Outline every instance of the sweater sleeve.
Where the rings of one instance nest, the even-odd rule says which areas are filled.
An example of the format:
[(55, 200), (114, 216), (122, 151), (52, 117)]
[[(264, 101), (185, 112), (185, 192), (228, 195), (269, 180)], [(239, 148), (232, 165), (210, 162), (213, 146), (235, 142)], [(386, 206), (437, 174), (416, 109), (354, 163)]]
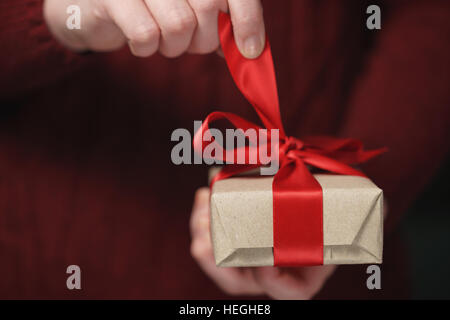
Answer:
[(73, 53), (61, 46), (49, 31), (43, 17), (43, 0), (1, 0), (0, 5), (0, 41), (1, 45), (0, 56), (0, 97), (3, 99), (15, 96), (29, 90), (58, 80), (62, 76), (79, 67), (84, 59), (79, 54)]
[(361, 138), (368, 147), (388, 146), (388, 152), (364, 165), (364, 170), (384, 191), (388, 206), (387, 231), (396, 224), (401, 214), (416, 198), (443, 163), (448, 152), (450, 132), (450, 65), (448, 57), (450, 56), (450, 3), (445, 1), (406, 2), (392, 9), (382, 23), (382, 28), (379, 32), (375, 47), (370, 57), (365, 71), (357, 82), (345, 122), (339, 135)]

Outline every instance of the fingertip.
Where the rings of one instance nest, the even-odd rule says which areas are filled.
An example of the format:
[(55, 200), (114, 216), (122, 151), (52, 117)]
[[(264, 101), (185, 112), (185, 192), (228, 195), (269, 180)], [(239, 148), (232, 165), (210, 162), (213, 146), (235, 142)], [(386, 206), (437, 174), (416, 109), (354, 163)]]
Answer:
[(132, 54), (137, 57), (144, 58), (148, 57), (152, 55), (156, 52), (157, 48), (155, 45), (151, 44), (146, 44), (138, 43), (131, 41), (129, 43), (129, 47)]
[(243, 56), (249, 59), (254, 59), (260, 56), (264, 49), (265, 43), (265, 29), (262, 4), (260, 0), (230, 0), (228, 1), (230, 12), (231, 20), (233, 27), (233, 31), (239, 50)]
[(210, 260), (212, 256), (213, 258), (213, 253), (212, 246), (210, 241), (211, 240), (206, 237), (197, 237), (192, 241), (190, 250), (191, 252), (191, 256), (197, 260), (197, 261), (201, 261)]
[(196, 191), (194, 199), (195, 199), (195, 203), (205, 203), (209, 202), (210, 191), (208, 187), (204, 187), (200, 188)]

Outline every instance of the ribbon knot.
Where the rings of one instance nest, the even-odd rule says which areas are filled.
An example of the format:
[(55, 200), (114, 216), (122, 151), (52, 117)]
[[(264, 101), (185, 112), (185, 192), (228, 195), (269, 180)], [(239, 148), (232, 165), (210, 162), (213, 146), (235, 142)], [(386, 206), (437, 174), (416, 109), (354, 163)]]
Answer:
[(294, 137), (290, 136), (284, 139), (283, 143), (280, 143), (279, 150), (279, 160), (280, 164), (284, 163), (287, 159), (291, 159), (292, 160), (296, 158), (299, 158), (299, 153), (295, 151), (301, 151), (304, 146), (304, 143), (300, 140)]

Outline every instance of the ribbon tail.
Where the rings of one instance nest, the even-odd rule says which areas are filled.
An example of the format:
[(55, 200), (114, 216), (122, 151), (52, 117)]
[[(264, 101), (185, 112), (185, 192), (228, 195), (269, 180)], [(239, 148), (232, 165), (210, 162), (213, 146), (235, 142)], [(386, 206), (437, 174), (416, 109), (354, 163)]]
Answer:
[(315, 136), (302, 139), (305, 144), (305, 149), (328, 157), (347, 164), (357, 164), (365, 162), (383, 153), (387, 152), (387, 148), (383, 148), (372, 150), (364, 150), (362, 142), (360, 140), (348, 138), (339, 138), (324, 136)]
[(266, 36), (266, 41), (265, 48), (260, 56), (255, 59), (248, 59), (242, 56), (235, 43), (230, 16), (225, 13), (219, 13), (219, 35), (221, 44), (229, 70), (238, 88), (255, 109), (258, 115), (267, 129), (279, 129), (281, 138), (285, 136), (280, 114), (279, 103), (276, 80), (272, 57), (269, 43)]
[[(346, 175), (358, 176), (365, 177), (365, 175), (360, 171), (346, 164), (330, 158), (317, 154), (307, 153), (301, 157), (305, 163), (317, 168), (330, 172), (337, 174)], [(299, 152), (300, 154), (303, 152)]]

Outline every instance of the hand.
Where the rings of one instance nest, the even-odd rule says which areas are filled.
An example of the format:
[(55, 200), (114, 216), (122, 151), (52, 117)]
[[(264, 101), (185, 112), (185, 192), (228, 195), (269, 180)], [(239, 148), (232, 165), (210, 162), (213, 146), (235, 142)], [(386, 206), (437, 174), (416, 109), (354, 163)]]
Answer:
[[(60, 42), (71, 49), (77, 51), (89, 50), (100, 51), (110, 51), (120, 48), (127, 42), (132, 53), (140, 57), (147, 57), (158, 51), (166, 57), (176, 57), (186, 52), (204, 54), (216, 51), (219, 47), (217, 21), (218, 11), (230, 12), (237, 44), (242, 54), (248, 58), (256, 58), (262, 52), (265, 41), (265, 36), (261, 0), (45, 0), (44, 7), (44, 15), (49, 28)], [(67, 15), (66, 10), (69, 5), (78, 5), (81, 10), (81, 29), (69, 30), (66, 26)]]
[(284, 268), (270, 267), (244, 268), (221, 268), (217, 267), (214, 260), (210, 233), (209, 218), (210, 220), (209, 197), (209, 189), (203, 188), (197, 191), (192, 212), (190, 224), (192, 240), (191, 247), (191, 254), (206, 274), (223, 290), (229, 294), (234, 295), (257, 295), (266, 294), (271, 297), (277, 299), (309, 299), (319, 292), (328, 278), (334, 271), (336, 266), (332, 265), (312, 267)]

